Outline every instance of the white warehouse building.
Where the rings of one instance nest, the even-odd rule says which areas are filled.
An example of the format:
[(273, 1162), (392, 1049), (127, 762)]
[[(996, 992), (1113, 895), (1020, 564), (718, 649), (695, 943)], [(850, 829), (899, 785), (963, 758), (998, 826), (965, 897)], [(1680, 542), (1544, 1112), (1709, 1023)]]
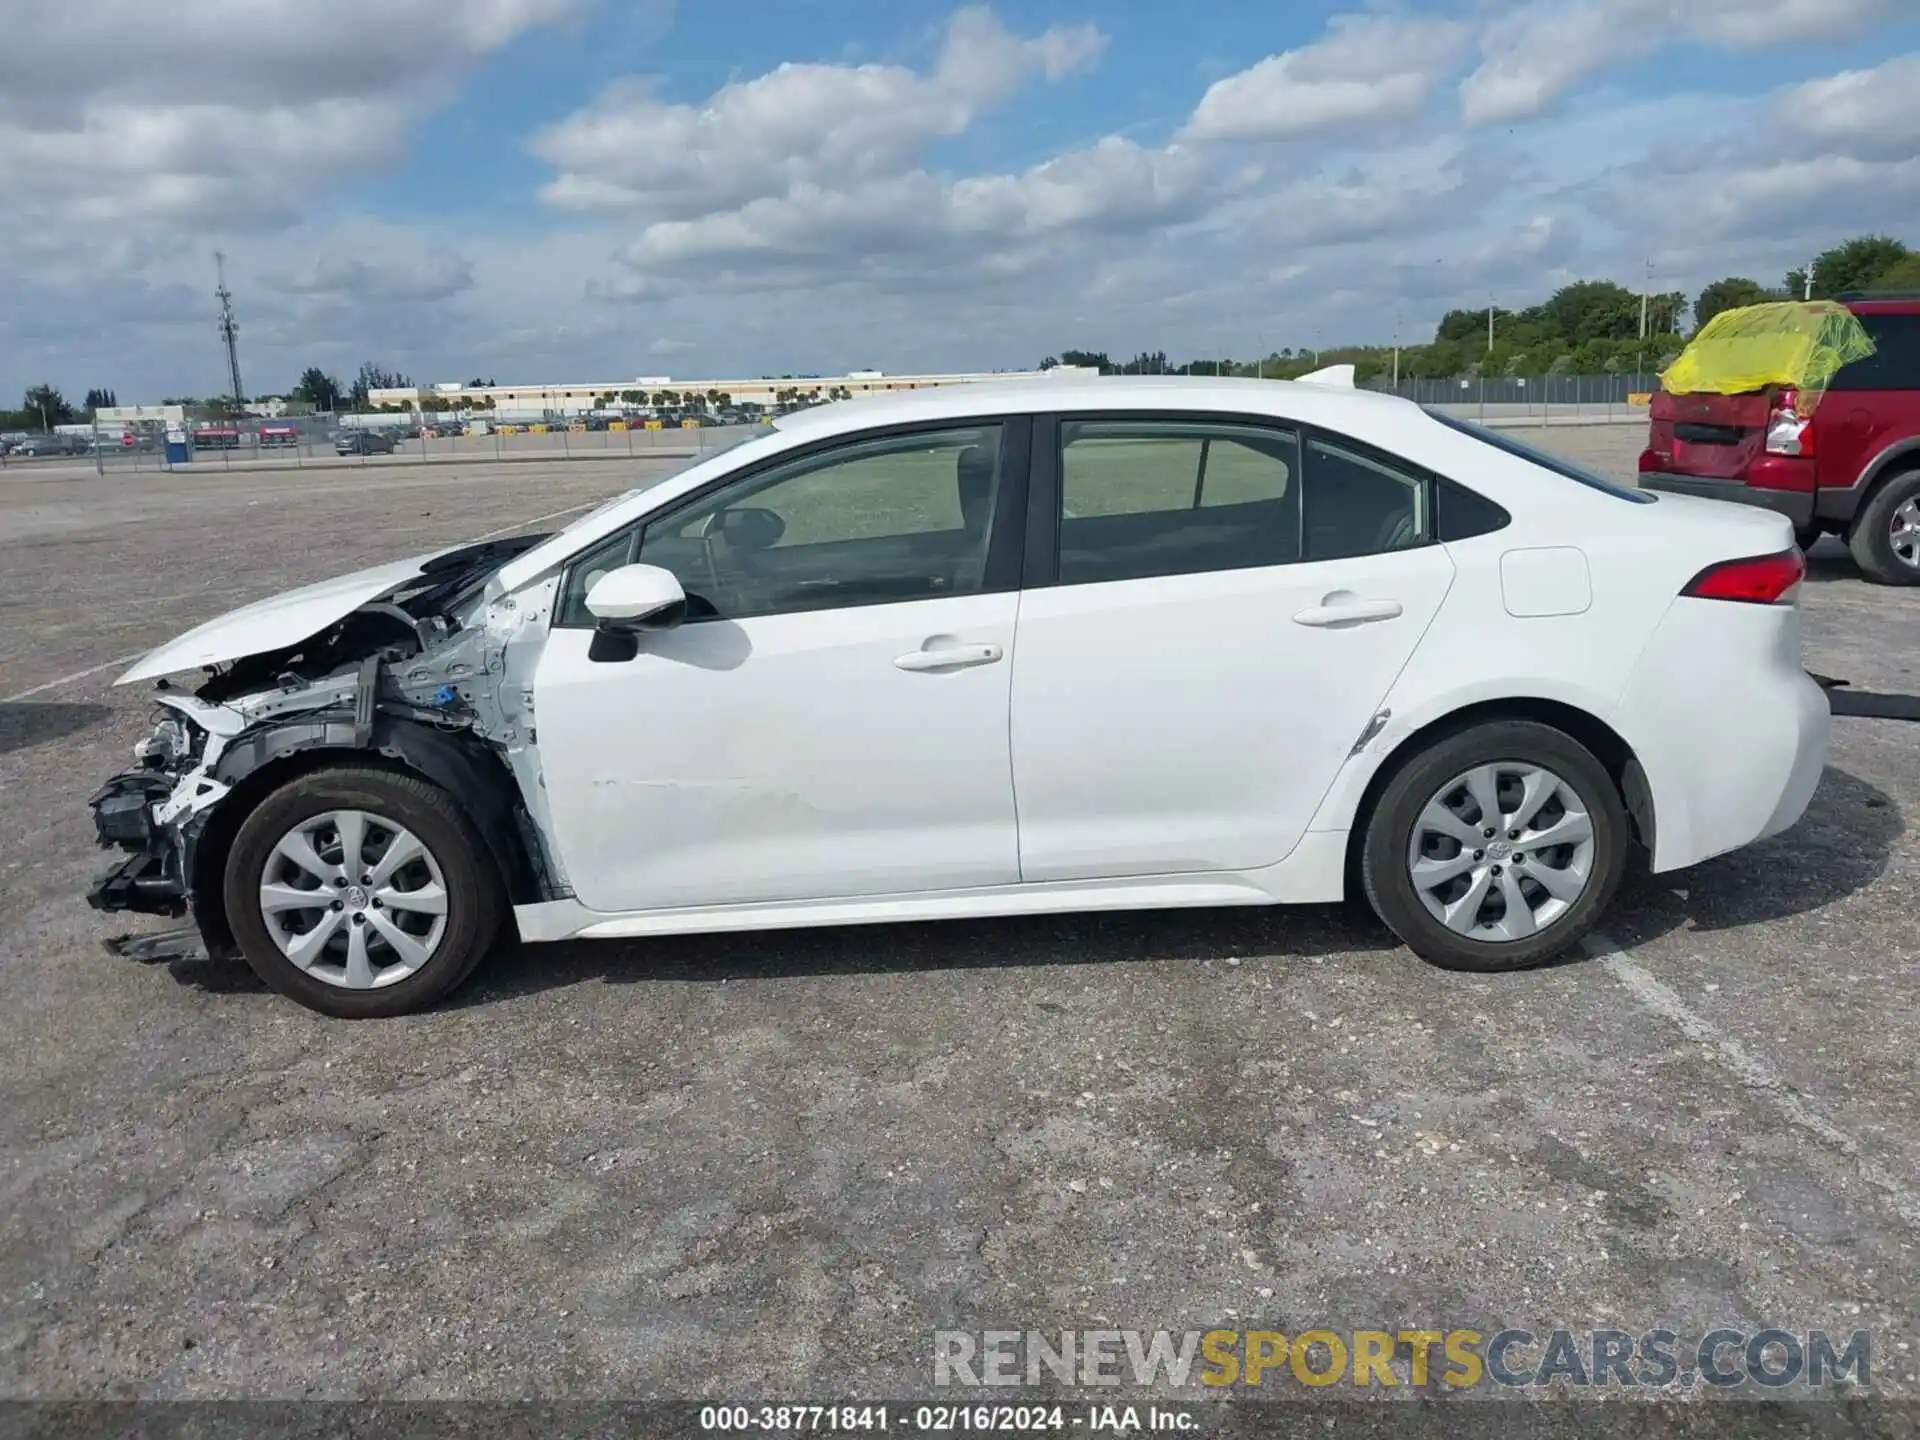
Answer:
[(869, 369), (833, 377), (676, 380), (663, 375), (589, 384), (471, 386), (453, 383), (371, 390), (369, 404), (418, 411), (430, 397), (436, 409), (489, 408), (498, 419), (564, 417), (625, 408), (682, 408), (697, 396), (710, 405), (715, 397), (725, 397), (724, 403), (772, 408), (787, 400), (815, 401), (837, 396), (844, 398), (972, 383), (1095, 373), (1088, 367), (1059, 366), (1044, 370), (1017, 372), (982, 372), (891, 376)]

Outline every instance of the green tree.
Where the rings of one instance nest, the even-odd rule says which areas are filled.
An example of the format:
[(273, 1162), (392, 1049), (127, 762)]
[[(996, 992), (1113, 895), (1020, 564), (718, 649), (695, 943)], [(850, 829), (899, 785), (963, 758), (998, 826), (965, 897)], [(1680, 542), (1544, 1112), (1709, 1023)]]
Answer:
[(102, 409), (117, 407), (117, 398), (111, 389), (92, 388), (88, 390), (82, 407), (83, 411), (92, 412)]
[(1096, 368), (1103, 373), (1111, 373), (1114, 367), (1106, 352), (1094, 352), (1070, 349), (1061, 351), (1057, 364), (1069, 366), (1086, 366)]
[(1876, 291), (1905, 292), (1920, 292), (1920, 251), (1908, 256), (1880, 274), (1869, 288)]
[(332, 412), (339, 408), (341, 397), (340, 383), (318, 366), (305, 368), (291, 392), (291, 397), (311, 405), (317, 411)]
[(1777, 298), (1756, 281), (1743, 277), (1727, 277), (1708, 284), (1694, 301), (1693, 310), (1696, 327), (1703, 327), (1717, 315), (1727, 310), (1758, 304)]
[(1815, 259), (1813, 267), (1813, 292), (1815, 298), (1826, 298), (1869, 288), (1885, 273), (1912, 253), (1905, 244), (1889, 236), (1875, 234), (1852, 238), (1824, 252)]
[[(1488, 311), (1484, 309), (1455, 309), (1446, 313), (1436, 330), (1435, 343), (1465, 344), (1478, 339), (1484, 351), (1488, 326)], [(1495, 309), (1496, 328), (1501, 317), (1508, 314)]]
[(363, 362), (348, 394), (356, 406), (367, 406), (371, 391), (383, 389), (409, 388), (414, 384), (408, 377), (398, 372), (391, 372), (372, 362)]
[(50, 431), (55, 425), (73, 422), (74, 412), (57, 387), (43, 383), (27, 388), (23, 398), (22, 411), (31, 417), (37, 417), (43, 428)]
[(1619, 339), (1638, 336), (1641, 305), (1639, 296), (1613, 281), (1578, 281), (1562, 287), (1540, 307), (1545, 322), (1554, 334), (1569, 344), (1576, 346), (1592, 338)]

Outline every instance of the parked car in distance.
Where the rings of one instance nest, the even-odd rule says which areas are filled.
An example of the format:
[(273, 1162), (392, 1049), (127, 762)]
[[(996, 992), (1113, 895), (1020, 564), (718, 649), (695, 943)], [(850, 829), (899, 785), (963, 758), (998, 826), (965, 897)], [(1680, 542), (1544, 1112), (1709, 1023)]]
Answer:
[(10, 453), (14, 458), (43, 458), (59, 456), (72, 456), (84, 453), (84, 441), (79, 438), (58, 434), (29, 435), (15, 443)]
[(258, 444), (263, 448), (293, 447), (298, 445), (301, 435), (299, 427), (291, 424), (262, 424), (257, 431)]
[(1877, 347), (1873, 355), (1842, 368), (1810, 416), (1799, 415), (1794, 390), (1779, 386), (1739, 395), (1657, 393), (1652, 397), (1649, 441), (1639, 460), (1640, 484), (1645, 489), (1734, 501), (1771, 509), (1789, 518), (1804, 549), (1826, 533), (1844, 538), (1863, 573), (1880, 584), (1920, 585), (1920, 296), (1842, 296)]
[(198, 691), (169, 687), (138, 763), (92, 799), (101, 844), (131, 851), (93, 887), (96, 908), (192, 915), (214, 953), (239, 953), (275, 990), (336, 1016), (392, 1015), (430, 1004), (473, 971), (510, 914), (523, 941), (1137, 908), (1366, 900), (1416, 954), (1474, 972), (1516, 970), (1564, 953), (1606, 912), (1635, 844), (1665, 873), (1785, 830), (1807, 806), (1826, 758), (1829, 703), (1799, 663), (1801, 555), (1781, 515), (1622, 487), (1491, 430), (1351, 385), (1351, 369), (1302, 383), (1150, 377), (972, 385), (807, 409), (567, 525), (385, 565), (254, 603), (151, 651), (119, 684), (205, 669)]
[(341, 431), (335, 442), (336, 453), (343, 456), (352, 455), (389, 454), (396, 451), (396, 440), (391, 434), (371, 429)]

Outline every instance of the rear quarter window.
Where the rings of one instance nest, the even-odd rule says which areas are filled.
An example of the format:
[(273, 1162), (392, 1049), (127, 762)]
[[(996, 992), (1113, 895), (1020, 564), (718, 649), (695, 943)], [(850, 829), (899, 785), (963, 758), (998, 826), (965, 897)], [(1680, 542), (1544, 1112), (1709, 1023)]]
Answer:
[(1869, 312), (1857, 315), (1876, 347), (1873, 355), (1843, 367), (1834, 376), (1829, 388), (1836, 391), (1865, 391), (1920, 390), (1920, 314), (1893, 314)]
[(1599, 473), (1517, 439), (1511, 433), (1456, 417), (1431, 407), (1425, 407), (1428, 415), (1439, 423), (1505, 453), (1527, 461), (1581, 485), (1631, 503), (1649, 504), (1656, 502), (1656, 495), (1618, 484)]

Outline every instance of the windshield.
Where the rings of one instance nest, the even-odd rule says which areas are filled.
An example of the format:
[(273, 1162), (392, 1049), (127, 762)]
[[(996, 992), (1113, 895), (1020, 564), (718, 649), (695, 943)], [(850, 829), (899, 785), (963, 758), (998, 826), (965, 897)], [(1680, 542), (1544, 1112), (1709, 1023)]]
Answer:
[(1431, 406), (1425, 406), (1426, 413), (1440, 423), (1511, 455), (1518, 457), (1578, 483), (1634, 503), (1654, 503), (1657, 497), (1650, 493), (1623, 486), (1601, 474), (1514, 438), (1510, 433), (1452, 415)]
[(558, 532), (563, 535), (580, 529), (637, 495), (656, 486), (662, 482), (748, 443), (770, 439), (776, 432), (764, 425), (756, 425), (716, 443), (708, 443), (700, 451), (649, 477), (644, 483), (614, 495), (584, 514), (571, 521)]

